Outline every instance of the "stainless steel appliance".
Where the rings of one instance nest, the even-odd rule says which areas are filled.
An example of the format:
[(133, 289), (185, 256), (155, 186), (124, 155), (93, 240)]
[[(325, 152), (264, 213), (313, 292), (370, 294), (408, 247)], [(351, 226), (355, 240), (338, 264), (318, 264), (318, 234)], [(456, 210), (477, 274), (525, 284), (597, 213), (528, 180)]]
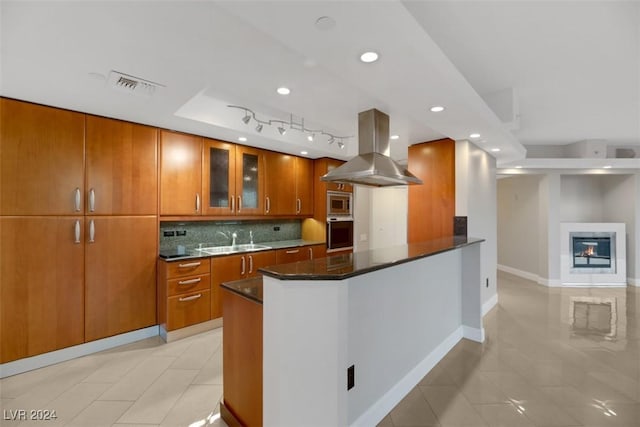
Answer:
[(327, 218), (338, 217), (352, 217), (352, 194), (347, 192), (327, 191)]
[(329, 217), (327, 220), (327, 253), (344, 250), (353, 249), (353, 234), (354, 224), (352, 216), (339, 216), (337, 217)]

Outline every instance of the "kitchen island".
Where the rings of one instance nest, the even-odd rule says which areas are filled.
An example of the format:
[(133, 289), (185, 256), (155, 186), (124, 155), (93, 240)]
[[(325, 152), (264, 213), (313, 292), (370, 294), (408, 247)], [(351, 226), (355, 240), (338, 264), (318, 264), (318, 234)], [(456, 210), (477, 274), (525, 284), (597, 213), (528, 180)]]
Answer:
[(319, 426), (376, 425), (462, 337), (480, 342), (484, 340), (481, 311), (480, 239), (452, 237), (415, 244), (410, 244), (263, 268), (263, 281), (246, 282), (227, 288), (239, 295), (243, 293), (257, 304), (262, 300), (262, 420), (264, 426)]

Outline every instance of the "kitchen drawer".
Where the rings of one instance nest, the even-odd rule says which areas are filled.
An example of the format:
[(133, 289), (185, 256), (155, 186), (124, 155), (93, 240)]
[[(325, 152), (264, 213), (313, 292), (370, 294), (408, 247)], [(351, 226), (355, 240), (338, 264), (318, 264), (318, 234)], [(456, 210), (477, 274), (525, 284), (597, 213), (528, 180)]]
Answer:
[(167, 262), (167, 278), (169, 279), (187, 276), (194, 276), (204, 274), (208, 274), (210, 271), (210, 262), (209, 258), (203, 258), (201, 259), (195, 259), (172, 262)]
[(171, 297), (168, 298), (167, 305), (168, 316), (167, 321), (167, 331), (170, 331), (210, 320), (211, 316), (211, 295), (210, 290), (202, 290), (198, 291)]
[(201, 290), (210, 290), (210, 274), (203, 274), (203, 275), (183, 277), (175, 279), (171, 279), (167, 281), (168, 285), (168, 296), (174, 296), (186, 293), (192, 293)]
[(306, 260), (310, 259), (310, 255), (307, 247), (293, 247), (291, 248), (280, 249), (276, 251), (276, 264), (283, 264)]

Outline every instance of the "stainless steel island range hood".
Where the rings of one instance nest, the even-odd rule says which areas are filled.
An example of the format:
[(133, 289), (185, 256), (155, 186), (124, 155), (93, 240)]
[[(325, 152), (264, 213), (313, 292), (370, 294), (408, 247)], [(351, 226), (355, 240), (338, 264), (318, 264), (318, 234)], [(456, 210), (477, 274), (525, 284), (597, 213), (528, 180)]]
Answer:
[(422, 181), (389, 157), (390, 152), (389, 129), (389, 116), (376, 109), (372, 109), (359, 113), (359, 130), (358, 134), (359, 154), (355, 157), (339, 167), (332, 170), (320, 178), (323, 181), (354, 184), (381, 187), (414, 184), (422, 184)]

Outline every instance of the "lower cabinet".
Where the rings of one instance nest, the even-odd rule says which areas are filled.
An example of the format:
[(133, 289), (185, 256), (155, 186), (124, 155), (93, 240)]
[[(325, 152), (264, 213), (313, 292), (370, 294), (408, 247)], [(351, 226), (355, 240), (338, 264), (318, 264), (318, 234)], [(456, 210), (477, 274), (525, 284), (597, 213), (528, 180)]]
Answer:
[(0, 364), (82, 343), (84, 338), (84, 244), (82, 237), (84, 218), (80, 217), (0, 217), (0, 308)]
[(211, 296), (212, 318), (222, 317), (223, 313), (220, 283), (234, 281), (259, 275), (258, 268), (276, 264), (276, 251), (269, 250), (269, 251), (254, 252), (240, 255), (234, 255), (211, 258)]
[(203, 322), (211, 319), (210, 261), (208, 258), (181, 260), (170, 262), (158, 260), (158, 322), (166, 331), (170, 331)]
[(326, 257), (326, 248), (324, 244), (319, 245), (305, 246), (288, 248), (276, 250), (276, 260), (275, 264), (284, 264)]

